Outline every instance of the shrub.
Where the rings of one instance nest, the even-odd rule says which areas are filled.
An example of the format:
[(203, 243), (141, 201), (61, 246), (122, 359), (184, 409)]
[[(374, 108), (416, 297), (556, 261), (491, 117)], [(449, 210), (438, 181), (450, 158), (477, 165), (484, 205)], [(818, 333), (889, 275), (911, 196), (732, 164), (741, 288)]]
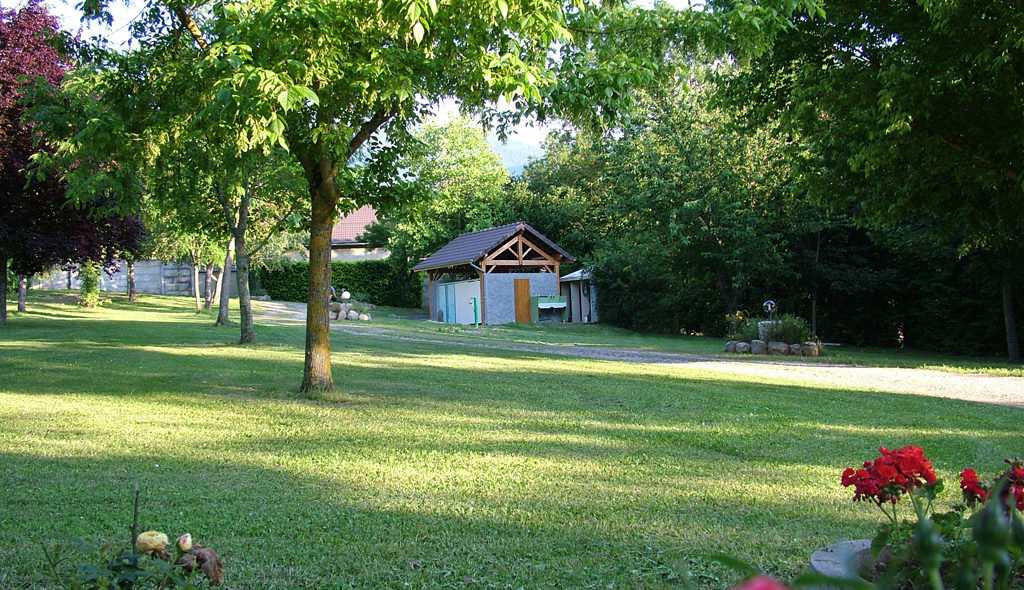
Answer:
[[(370, 260), (351, 262), (332, 262), (332, 284), (340, 294), (343, 288), (351, 292), (356, 298), (372, 304), (401, 307), (420, 307), (422, 296), (422, 282), (418, 273), (412, 273), (403, 266), (387, 260)], [(305, 261), (284, 264), (277, 268), (264, 268), (257, 272), (259, 284), (272, 299), (287, 301), (305, 301), (307, 297), (309, 270), (309, 263)]]
[(776, 324), (769, 330), (770, 340), (779, 341), (788, 344), (800, 343), (808, 340), (811, 335), (806, 320), (800, 317), (789, 314), (784, 314), (778, 319)]
[[(810, 339), (811, 335), (806, 320), (800, 317), (789, 314), (784, 314), (778, 318), (768, 332), (768, 340), (783, 342), (787, 344), (801, 343)], [(742, 341), (749, 341), (760, 338), (759, 323), (766, 320), (762, 317), (751, 317), (742, 322), (737, 328), (736, 339)]]
[(100, 288), (100, 269), (97, 263), (90, 261), (82, 264), (80, 267), (81, 289), (80, 287), (81, 297), (80, 306), (91, 308), (96, 307), (99, 301)]
[(736, 332), (736, 339), (742, 341), (748, 342), (760, 338), (758, 323), (766, 320), (762, 317), (748, 317), (738, 325)]

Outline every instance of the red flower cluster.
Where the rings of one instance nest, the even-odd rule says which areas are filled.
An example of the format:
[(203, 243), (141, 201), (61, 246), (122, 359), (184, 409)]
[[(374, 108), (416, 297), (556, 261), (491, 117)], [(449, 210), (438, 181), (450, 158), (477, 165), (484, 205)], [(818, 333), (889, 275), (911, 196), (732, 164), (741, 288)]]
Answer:
[(879, 447), (880, 457), (871, 462), (865, 462), (862, 469), (847, 468), (842, 475), (842, 483), (843, 487), (854, 486), (855, 490), (854, 501), (870, 499), (879, 504), (887, 502), (896, 503), (902, 495), (914, 488), (935, 482), (937, 478), (931, 463), (924, 455), (921, 447), (907, 446), (894, 451), (883, 447)]
[(1010, 465), (1010, 469), (1002, 475), (1008, 479), (1008, 485), (1018, 510), (1024, 511), (1024, 461), (1016, 457), (1013, 460), (1007, 459), (1004, 461)]
[(764, 575), (760, 575), (746, 581), (742, 584), (733, 588), (733, 590), (788, 590), (786, 587), (770, 577)]
[(990, 490), (980, 484), (975, 470), (968, 468), (962, 471), (960, 475), (960, 485), (964, 499), (968, 506), (975, 506), (985, 502), (988, 498), (990, 494)]
[[(1007, 484), (1003, 501), (1007, 503), (1011, 501), (1015, 503), (1018, 510), (1024, 511), (1024, 460), (1017, 458), (1004, 460), (1011, 466), (996, 480), (1005, 479)], [(965, 502), (972, 507), (985, 502), (992, 497), (993, 486), (985, 486), (980, 483), (975, 470), (968, 468), (962, 471), (960, 475), (960, 485)]]

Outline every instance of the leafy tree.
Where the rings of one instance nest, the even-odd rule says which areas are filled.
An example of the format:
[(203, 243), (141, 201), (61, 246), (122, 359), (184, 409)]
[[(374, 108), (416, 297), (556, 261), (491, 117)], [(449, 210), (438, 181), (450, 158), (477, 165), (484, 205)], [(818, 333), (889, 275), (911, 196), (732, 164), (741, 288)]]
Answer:
[[(209, 279), (213, 268), (221, 259), (229, 269), (232, 251), (236, 261), (242, 343), (256, 342), (249, 288), (249, 260), (276, 234), (297, 221), (295, 211), (304, 201), (299, 166), (285, 158), (281, 149), (238, 151), (223, 124), (211, 119), (187, 120), (204, 107), (191, 79), (180, 75), (154, 75), (189, 49), (178, 44), (159, 51), (149, 48), (125, 55), (94, 48), (93, 62), (68, 75), (58, 99), (35, 110), (41, 128), (61, 146), (53, 157), (36, 159), (39, 166), (61, 170), (72, 188), (72, 199), (88, 202), (103, 194), (118, 194), (121, 208), (143, 208), (162, 226), (156, 254), (163, 259), (192, 260), (197, 312), (202, 308), (198, 278), (200, 266), (206, 266), (206, 309), (210, 307)], [(227, 298), (222, 296), (217, 325), (228, 325)]]
[(739, 91), (763, 107), (766, 118), (781, 117), (806, 140), (805, 178), (808, 189), (823, 199), (857, 207), (864, 223), (893, 232), (908, 223), (930, 227), (934, 242), (958, 241), (962, 252), (984, 251), (999, 271), (1007, 353), (1012, 362), (1021, 359), (1013, 302), (1024, 237), (1024, 210), (1019, 206), (1024, 192), (1024, 44), (1024, 13), (1016, 2), (1005, 0), (990, 1), (905, 3), (889, 0), (831, 3), (825, 18), (794, 17), (793, 25), (738, 83)]
[[(684, 38), (695, 45), (703, 38), (722, 40), (725, 23), (742, 46), (757, 49), (795, 6), (792, 2), (728, 12), (676, 11), (661, 3), (651, 10), (636, 9), (617, 2), (469, 0), (450, 4), (431, 0), (405, 0), (376, 3), (342, 0), (319, 4), (299, 1), (259, 0), (245, 3), (215, 2), (196, 8), (179, 4), (149, 4), (150, 21), (135, 28), (152, 46), (171, 47), (180, 40), (175, 24), (190, 33), (200, 53), (191, 58), (182, 52), (160, 70), (161, 75), (189, 77), (210, 105), (195, 115), (226, 122), (235, 132), (234, 143), (240, 152), (277, 144), (289, 150), (302, 166), (310, 197), (310, 273), (303, 390), (331, 390), (328, 296), (330, 281), (330, 231), (339, 211), (369, 202), (381, 208), (395, 198), (400, 172), (393, 164), (409, 140), (409, 129), (432, 105), (452, 96), (460, 99), (465, 109), (480, 112), (502, 128), (532, 113), (542, 118), (559, 115), (593, 124), (614, 120), (634, 104), (633, 88), (671, 74), (661, 67), (669, 45)], [(87, 14), (101, 17), (106, 4), (101, 0), (89, 0), (83, 6)], [(503, 96), (514, 108), (503, 115), (493, 106)]]
[(444, 125), (428, 124), (417, 129), (413, 134), (416, 144), (400, 159), (399, 164), (411, 177), (411, 190), (417, 193), (404, 200), (399, 209), (382, 212), (380, 221), (369, 228), (364, 238), (371, 247), (385, 247), (391, 252), (389, 259), (408, 269), (461, 233), (484, 229), (512, 221), (510, 212), (504, 205), (504, 188), (510, 178), (499, 157), (489, 146), (483, 130), (462, 116)]
[(37, 1), (15, 11), (0, 8), (0, 267), (6, 270), (0, 274), (0, 325), (6, 323), (7, 310), (8, 264), (16, 274), (26, 276), (58, 264), (96, 262), (108, 269), (115, 267), (114, 258), (123, 252), (131, 252), (138, 248), (143, 232), (138, 217), (126, 217), (111, 213), (101, 207), (90, 209), (65, 206), (65, 186), (53, 178), (29, 181), (23, 173), (35, 151), (33, 129), (22, 121), (26, 109), (24, 91), (26, 84), (37, 79), (56, 85), (64, 74), (66, 66), (54, 46), (56, 22)]

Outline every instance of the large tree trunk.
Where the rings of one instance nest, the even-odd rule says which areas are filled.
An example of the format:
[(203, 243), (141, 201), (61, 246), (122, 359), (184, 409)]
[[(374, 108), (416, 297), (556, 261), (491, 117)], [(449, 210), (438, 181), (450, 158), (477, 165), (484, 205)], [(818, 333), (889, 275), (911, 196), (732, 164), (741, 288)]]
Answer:
[(1009, 362), (1014, 363), (1020, 363), (1022, 359), (1014, 311), (1013, 300), (1013, 268), (1011, 264), (1006, 264), (1003, 269), (1002, 284), (1002, 292), (1004, 319), (1006, 334), (1008, 358)]
[(311, 231), (309, 249), (309, 282), (307, 298), (305, 362), (301, 391), (327, 391), (333, 389), (330, 354), (329, 290), (331, 285), (330, 247), (331, 233), (338, 196), (337, 188), (332, 179), (314, 186), (311, 191), (312, 201)]
[(29, 277), (25, 275), (20, 275), (18, 286), (18, 301), (17, 308), (19, 312), (26, 312), (26, 304), (28, 283)]
[(240, 344), (255, 344), (255, 336), (249, 287), (249, 255), (246, 251), (245, 232), (245, 227), (240, 226), (235, 236), (236, 258), (236, 270), (240, 316), (241, 329)]
[(219, 305), (218, 318), (215, 325), (225, 327), (231, 325), (229, 314), (229, 289), (226, 288), (226, 278), (230, 273), (231, 264), (235, 241), (233, 236), (229, 242), (221, 275), (219, 291)]
[(7, 317), (8, 272), (8, 256), (4, 251), (0, 250), (0, 326), (6, 325)]
[(135, 266), (135, 262), (133, 259), (128, 261), (127, 284), (127, 293), (129, 302), (136, 302)]

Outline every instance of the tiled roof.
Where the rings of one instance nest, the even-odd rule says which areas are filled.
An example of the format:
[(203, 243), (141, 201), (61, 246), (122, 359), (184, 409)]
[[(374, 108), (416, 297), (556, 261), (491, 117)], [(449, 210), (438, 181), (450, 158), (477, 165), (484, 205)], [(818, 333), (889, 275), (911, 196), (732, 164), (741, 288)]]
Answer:
[(357, 245), (363, 243), (358, 237), (365, 232), (366, 227), (376, 222), (377, 220), (376, 212), (372, 206), (366, 205), (356, 210), (341, 218), (337, 224), (332, 229), (331, 241), (332, 245)]
[(559, 254), (569, 262), (575, 259), (546, 237), (523, 221), (510, 224), (460, 235), (422, 262), (416, 265), (413, 269), (418, 271), (459, 266), (478, 263), (484, 257), (521, 231), (531, 238), (539, 242), (538, 246), (547, 246), (552, 254)]

